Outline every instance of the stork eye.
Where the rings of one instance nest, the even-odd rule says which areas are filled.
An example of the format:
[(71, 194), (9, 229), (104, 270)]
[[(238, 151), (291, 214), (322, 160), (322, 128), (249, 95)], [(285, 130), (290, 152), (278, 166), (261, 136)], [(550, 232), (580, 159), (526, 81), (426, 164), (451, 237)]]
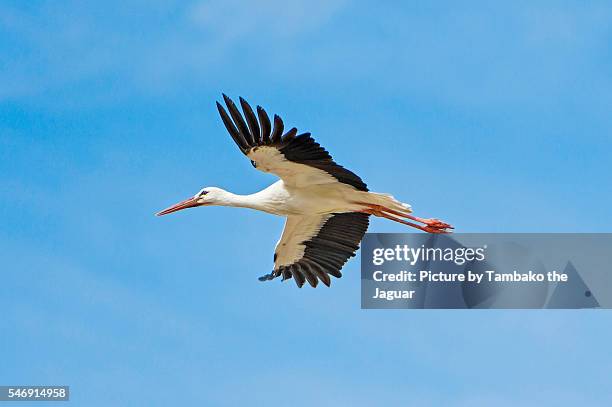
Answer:
[(251, 160), (251, 163), (254, 168), (257, 168), (257, 165), (255, 161)]
[(205, 195), (209, 192), (207, 191), (203, 191), (200, 193), (200, 197)]

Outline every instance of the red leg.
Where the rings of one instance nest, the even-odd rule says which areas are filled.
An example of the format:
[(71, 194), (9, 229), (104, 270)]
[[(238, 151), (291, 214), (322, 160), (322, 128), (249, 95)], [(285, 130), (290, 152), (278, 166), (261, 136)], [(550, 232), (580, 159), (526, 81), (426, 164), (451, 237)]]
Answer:
[[(442, 221), (438, 219), (426, 219), (410, 215), (410, 214), (400, 212), (384, 207), (380, 205), (366, 204), (373, 208), (377, 212), (383, 213), (384, 212), (396, 215), (422, 223), (429, 227), (436, 229), (454, 229), (451, 225)], [(380, 214), (376, 216), (381, 216)]]
[(391, 215), (382, 211), (375, 209), (368, 210), (363, 210), (362, 212), (381, 217), (419, 229), (429, 233), (437, 233), (441, 234), (450, 233), (447, 229), (447, 227), (442, 227), (434, 225), (429, 225), (423, 226), (410, 222), (404, 220)]

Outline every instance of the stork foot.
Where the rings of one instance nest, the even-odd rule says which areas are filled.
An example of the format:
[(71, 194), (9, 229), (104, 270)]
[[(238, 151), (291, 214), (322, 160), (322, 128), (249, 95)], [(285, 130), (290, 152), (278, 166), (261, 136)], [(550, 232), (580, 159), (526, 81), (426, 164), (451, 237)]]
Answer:
[(447, 234), (452, 232), (446, 229), (448, 228), (446, 228), (430, 226), (422, 226), (424, 227), (420, 227), (420, 229), (426, 232), (436, 234)]
[(453, 229), (453, 226), (438, 219), (423, 219), (422, 222), (428, 227), (436, 229)]

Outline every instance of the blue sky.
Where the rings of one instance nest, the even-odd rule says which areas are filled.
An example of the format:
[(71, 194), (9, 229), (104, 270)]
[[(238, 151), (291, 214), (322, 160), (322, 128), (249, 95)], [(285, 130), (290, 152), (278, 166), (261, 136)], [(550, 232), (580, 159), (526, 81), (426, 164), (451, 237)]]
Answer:
[[(206, 207), (160, 219), (152, 214), (210, 184), (245, 194), (268, 186), (275, 178), (254, 170), (229, 139), (213, 105), (222, 93), (245, 98), (283, 116), (286, 124), (310, 132), (344, 165), (360, 174), (373, 190), (390, 193), (412, 204), (417, 214), (447, 219), (463, 232), (609, 232), (612, 226), (610, 168), (612, 157), (612, 7), (606, 2), (427, 2), (269, 1), (256, 5), (245, 2), (161, 1), (89, 2), (3, 1), (0, 9), (0, 291), (3, 327), (0, 336), (0, 384), (67, 384), (72, 388), (72, 405), (102, 406), (231, 405), (378, 405), (382, 404), (483, 406), (610, 405), (609, 374), (612, 365), (609, 311), (360, 311), (359, 259), (352, 260), (331, 289), (297, 289), (293, 283), (261, 283), (255, 278), (271, 270), (273, 248), (282, 230), (282, 219), (246, 210)], [(405, 228), (376, 219), (369, 231), (400, 232)]]

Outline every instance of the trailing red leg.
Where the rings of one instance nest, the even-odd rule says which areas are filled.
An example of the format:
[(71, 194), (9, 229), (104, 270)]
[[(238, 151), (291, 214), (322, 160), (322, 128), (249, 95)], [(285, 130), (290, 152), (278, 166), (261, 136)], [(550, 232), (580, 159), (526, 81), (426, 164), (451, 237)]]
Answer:
[[(363, 203), (369, 208), (361, 211), (375, 216), (382, 217), (431, 233), (450, 233), (450, 229), (454, 228), (449, 224), (437, 219), (425, 219), (413, 216), (408, 213), (404, 213), (384, 207), (385, 206)], [(424, 224), (424, 226), (401, 219), (400, 217), (416, 221)]]

